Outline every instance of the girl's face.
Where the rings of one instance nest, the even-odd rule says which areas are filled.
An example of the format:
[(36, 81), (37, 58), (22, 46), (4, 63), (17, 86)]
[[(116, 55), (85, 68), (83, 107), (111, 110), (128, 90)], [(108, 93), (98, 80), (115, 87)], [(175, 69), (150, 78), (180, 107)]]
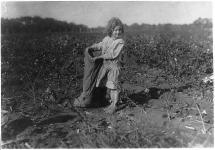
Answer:
[(122, 30), (120, 26), (116, 26), (113, 30), (112, 34), (112, 38), (117, 39), (121, 37), (122, 35)]

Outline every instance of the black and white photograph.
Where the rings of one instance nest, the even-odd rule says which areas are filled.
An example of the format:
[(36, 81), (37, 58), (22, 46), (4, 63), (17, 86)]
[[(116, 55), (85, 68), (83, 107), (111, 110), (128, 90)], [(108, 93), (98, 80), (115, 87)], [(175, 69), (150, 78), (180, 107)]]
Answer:
[(214, 148), (214, 93), (213, 56), (213, 1), (207, 1), (97, 1), (8, 1), (1, 1), (1, 133), (1, 149), (67, 149), (106, 148), (110, 149), (123, 148)]

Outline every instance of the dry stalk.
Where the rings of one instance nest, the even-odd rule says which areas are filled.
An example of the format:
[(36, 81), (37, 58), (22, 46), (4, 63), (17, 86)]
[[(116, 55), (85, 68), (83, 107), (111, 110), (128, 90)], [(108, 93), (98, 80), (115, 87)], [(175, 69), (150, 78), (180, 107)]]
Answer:
[(1, 147), (9, 144), (20, 142), (26, 139), (20, 138), (22, 139), (19, 139), (17, 138), (17, 139), (5, 141), (4, 143), (2, 140)]
[[(29, 76), (27, 72), (26, 71), (26, 75), (30, 83), (30, 88), (29, 88), (32, 95), (30, 95), (25, 92), (27, 95), (33, 98), (34, 104), (36, 103), (36, 98), (35, 85), (35, 81), (31, 81)], [(37, 77), (39, 74), (38, 72)]]
[(22, 97), (22, 95), (18, 95), (20, 96), (7, 97), (9, 98), (5, 97), (0, 97), (5, 100), (10, 100), (15, 98)]
[(196, 106), (198, 111), (200, 115), (201, 120), (203, 128), (203, 133), (205, 134), (207, 130), (206, 130), (203, 118), (201, 113), (200, 108), (198, 103), (196, 103)]
[(146, 141), (152, 145), (152, 141), (147, 138), (143, 136), (142, 138), (146, 140)]
[(169, 105), (168, 100), (170, 99), (170, 95), (167, 99), (164, 98), (166, 105), (168, 118), (169, 122), (171, 120), (171, 116), (169, 112), (169, 106), (168, 108)]

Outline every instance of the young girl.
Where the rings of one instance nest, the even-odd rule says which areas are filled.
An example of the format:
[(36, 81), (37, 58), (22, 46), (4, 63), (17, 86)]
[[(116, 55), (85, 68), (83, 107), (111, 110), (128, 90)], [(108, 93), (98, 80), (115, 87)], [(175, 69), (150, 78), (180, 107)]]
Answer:
[(87, 48), (88, 49), (92, 49), (95, 51), (101, 51), (102, 53), (101, 55), (93, 58), (95, 60), (99, 59), (103, 59), (103, 64), (99, 72), (96, 83), (96, 87), (102, 86), (104, 79), (106, 79), (105, 84), (105, 85), (110, 93), (110, 98), (111, 98), (110, 102), (111, 104), (104, 110), (108, 113), (113, 113), (116, 109), (116, 104), (119, 98), (119, 96), (120, 88), (118, 79), (120, 72), (122, 56), (123, 51), (124, 41), (122, 38), (124, 31), (123, 24), (120, 19), (116, 18), (113, 18), (109, 20), (106, 30), (107, 30), (107, 36), (99, 43), (97, 43)]

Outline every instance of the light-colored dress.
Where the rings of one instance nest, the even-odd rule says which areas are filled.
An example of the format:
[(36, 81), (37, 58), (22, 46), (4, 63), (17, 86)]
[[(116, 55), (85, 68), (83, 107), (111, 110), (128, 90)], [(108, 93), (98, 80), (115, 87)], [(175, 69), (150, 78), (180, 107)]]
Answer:
[(100, 70), (97, 80), (96, 87), (98, 87), (103, 84), (103, 79), (107, 79), (105, 85), (107, 88), (112, 89), (119, 89), (120, 87), (118, 79), (119, 77), (121, 65), (121, 61), (123, 52), (124, 40), (122, 39), (114, 39), (108, 36), (106, 36), (102, 41), (102, 42), (94, 44), (92, 47), (102, 51), (102, 55), (101, 55), (104, 60), (103, 63), (103, 65)]

